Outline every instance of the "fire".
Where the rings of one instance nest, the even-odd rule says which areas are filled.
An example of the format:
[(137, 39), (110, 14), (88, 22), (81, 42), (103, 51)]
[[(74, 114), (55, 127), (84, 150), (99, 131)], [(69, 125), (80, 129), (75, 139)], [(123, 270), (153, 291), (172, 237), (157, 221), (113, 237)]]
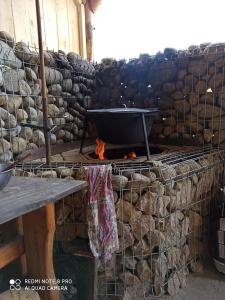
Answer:
[(105, 144), (101, 139), (97, 138), (96, 141), (97, 146), (96, 147), (95, 152), (97, 156), (98, 154), (98, 156), (100, 160), (104, 160), (105, 159), (104, 155), (105, 149)]
[(136, 153), (133, 151), (131, 152), (129, 152), (128, 155), (124, 155), (124, 159), (129, 159), (127, 158), (132, 159), (136, 159), (137, 157)]
[(137, 156), (135, 152), (133, 151), (128, 154), (129, 158), (133, 159), (137, 158)]

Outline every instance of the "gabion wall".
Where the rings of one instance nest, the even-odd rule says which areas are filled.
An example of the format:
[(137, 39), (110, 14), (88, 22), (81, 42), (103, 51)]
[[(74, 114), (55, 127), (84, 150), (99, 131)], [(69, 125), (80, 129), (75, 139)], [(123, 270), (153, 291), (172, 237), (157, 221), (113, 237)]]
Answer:
[[(208, 239), (211, 214), (220, 201), (224, 167), (224, 150), (203, 150), (162, 154), (154, 158), (147, 164), (134, 163), (128, 164), (117, 164), (113, 169), (112, 184), (114, 193), (119, 239), (119, 249), (113, 256), (112, 260), (103, 265), (99, 265), (97, 280), (97, 295), (99, 300), (112, 299), (140, 299), (160, 297), (165, 294), (174, 295), (182, 288), (186, 286), (188, 273), (202, 270), (204, 257), (208, 249)], [(72, 261), (72, 257), (78, 255), (91, 256), (89, 246), (85, 196), (86, 192), (82, 191), (57, 203), (56, 208), (56, 251), (57, 257), (71, 257), (68, 261)], [(26, 170), (17, 170), (17, 175), (25, 176), (56, 177), (70, 179), (81, 179), (79, 165), (71, 165), (46, 167), (42, 166), (38, 167), (29, 165)], [(73, 274), (75, 279), (80, 274)]]
[(130, 61), (106, 59), (98, 66), (98, 70), (96, 77), (95, 105), (100, 108), (103, 106), (107, 108), (112, 107), (121, 107), (124, 103), (128, 107), (149, 108), (158, 106), (160, 110), (159, 116), (155, 121), (152, 132), (152, 137), (157, 138), (190, 144), (196, 143), (200, 145), (209, 144), (225, 146), (225, 96), (224, 85), (225, 81), (224, 74), (224, 54), (225, 44), (203, 44), (199, 46), (190, 46), (187, 51), (180, 51), (170, 48), (166, 48), (163, 53), (160, 52), (153, 56), (146, 54), (141, 55), (136, 59), (131, 59)]
[[(36, 148), (44, 145), (42, 102), (41, 93), (41, 81), (39, 77), (39, 57), (38, 50), (31, 48), (23, 42), (14, 43), (13, 39), (5, 32), (0, 32), (0, 160), (9, 160), (13, 157), (26, 150)], [(48, 51), (44, 51), (46, 84), (48, 89), (48, 106), (49, 128), (53, 130), (49, 133), (51, 144), (62, 143), (78, 139), (83, 135), (84, 115), (87, 107), (91, 106), (91, 99), (95, 69), (93, 65), (84, 60), (78, 55), (72, 52), (67, 54), (59, 50), (58, 52)]]

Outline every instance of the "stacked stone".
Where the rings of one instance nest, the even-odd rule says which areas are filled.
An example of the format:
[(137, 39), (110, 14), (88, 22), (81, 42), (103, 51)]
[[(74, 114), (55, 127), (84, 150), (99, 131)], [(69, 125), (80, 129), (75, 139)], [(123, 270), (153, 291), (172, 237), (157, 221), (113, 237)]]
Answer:
[[(119, 249), (108, 263), (99, 267), (98, 272), (98, 299), (107, 299), (107, 295), (119, 296), (123, 299), (135, 299), (166, 294), (175, 295), (179, 289), (185, 287), (189, 272), (195, 272), (201, 270), (202, 265), (201, 260), (207, 250), (206, 235), (210, 210), (218, 195), (221, 176), (224, 168), (222, 160), (224, 154), (223, 151), (216, 151), (207, 155), (200, 155), (196, 158), (187, 154), (188, 159), (176, 164), (166, 163), (156, 159), (147, 166), (134, 169), (124, 167), (119, 173), (112, 176), (112, 182), (116, 212), (119, 240)], [(56, 207), (56, 239), (61, 242), (63, 253), (74, 254), (85, 240), (88, 244), (87, 220), (85, 204), (85, 190), (58, 203)], [(52, 170), (38, 170), (35, 175), (41, 177), (65, 178), (69, 180), (82, 179), (80, 170), (66, 167), (59, 167)], [(21, 172), (21, 176), (33, 176), (33, 174)]]
[(201, 259), (208, 246), (202, 243), (204, 239), (203, 232), (209, 212), (208, 205), (218, 191), (216, 191), (219, 175), (217, 169), (221, 159), (216, 155), (209, 155), (208, 157), (192, 160), (176, 165), (168, 165), (159, 161), (152, 161), (151, 166), (148, 171), (141, 170), (137, 171), (125, 170), (118, 175), (113, 176), (114, 199), (116, 208), (119, 234), (119, 250), (111, 261), (99, 269), (98, 278), (99, 285), (98, 289), (99, 299), (107, 299), (107, 295), (114, 295), (126, 299), (136, 299), (166, 294), (175, 295), (179, 289), (185, 287), (189, 272), (199, 271), (202, 266)]
[(191, 46), (185, 51), (177, 51), (176, 49), (166, 48), (163, 53), (160, 52), (153, 56), (146, 54), (140, 55), (138, 59), (134, 59), (129, 61), (117, 61), (110, 59), (104, 59), (97, 69), (96, 80), (97, 86), (95, 96), (97, 106), (114, 107), (120, 107), (123, 103), (130, 107), (137, 107), (150, 108), (153, 106), (158, 106), (160, 110), (159, 116), (155, 121), (152, 131), (152, 136), (158, 138), (184, 140), (190, 143), (204, 144), (225, 145), (225, 129), (224, 125), (225, 115), (225, 100), (224, 85), (225, 81), (224, 72), (224, 57), (225, 43), (218, 44), (203, 44), (199, 46)]
[[(0, 127), (0, 160), (9, 160), (14, 156), (26, 150), (43, 146), (45, 142), (43, 130), (43, 119), (41, 89), (41, 81), (39, 78), (39, 55), (37, 51), (34, 51), (23, 42), (19, 42), (15, 44), (13, 39), (5, 32), (0, 32)], [(78, 139), (82, 135), (84, 119), (86, 109), (91, 103), (91, 93), (93, 85), (94, 67), (75, 53), (69, 53), (67, 56), (63, 51), (53, 52), (44, 52), (45, 66), (45, 74), (48, 93), (48, 121), (50, 127), (56, 126), (54, 131), (50, 133), (50, 138), (51, 144), (67, 142)]]

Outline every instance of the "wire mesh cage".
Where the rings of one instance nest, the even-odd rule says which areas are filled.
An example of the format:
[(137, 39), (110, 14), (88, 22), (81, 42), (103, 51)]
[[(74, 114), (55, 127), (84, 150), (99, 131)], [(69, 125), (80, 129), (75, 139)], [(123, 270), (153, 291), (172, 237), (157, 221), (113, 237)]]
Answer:
[[(45, 144), (41, 87), (42, 84), (39, 73), (40, 66), (39, 61), (39, 49), (31, 47), (23, 42), (17, 42), (13, 49), (10, 40), (1, 38), (0, 43), (0, 87), (1, 91), (0, 96), (0, 160), (7, 161), (28, 149), (35, 149)], [(44, 51), (46, 85), (48, 90), (47, 104), (48, 112), (48, 134), (51, 144), (57, 144), (77, 140), (83, 135), (84, 121), (86, 109), (91, 106), (92, 96), (91, 98), (94, 81), (94, 74), (95, 70), (93, 65), (81, 58), (78, 54), (71, 52), (67, 54), (60, 50), (57, 52), (49, 51)]]
[(103, 105), (106, 107), (117, 107), (124, 103), (129, 107), (139, 107), (150, 108), (156, 105), (160, 108), (160, 112), (154, 123), (151, 136), (156, 140), (161, 140), (161, 143), (173, 143), (194, 144), (203, 146), (210, 145), (224, 147), (224, 47), (224, 43), (218, 44), (211, 44), (210, 43), (197, 46), (190, 46), (187, 50), (181, 51), (177, 51), (176, 49), (166, 48), (163, 53), (159, 52), (155, 55), (141, 54), (139, 58), (127, 61), (123, 60), (119, 61), (106, 59), (98, 66), (96, 76), (97, 87), (96, 92), (96, 101), (99, 106)]
[[(116, 213), (119, 242), (119, 248), (113, 255), (111, 259), (103, 263), (94, 258), (90, 250), (89, 230), (91, 225), (88, 220), (86, 196), (86, 190), (78, 193), (57, 203), (56, 207), (55, 268), (68, 273), (74, 278), (74, 293), (79, 295), (81, 286), (83, 291), (90, 291), (99, 299), (148, 299), (159, 298), (166, 294), (175, 295), (179, 289), (185, 287), (189, 273), (199, 271), (203, 266), (203, 262), (208, 249), (210, 226), (215, 209), (221, 201), (221, 193), (224, 171), (224, 150), (208, 149), (185, 152), (185, 151), (155, 155), (149, 163), (132, 163), (128, 164), (118, 163), (113, 166), (112, 185)], [(82, 168), (89, 165), (71, 164), (65, 164), (48, 166), (43, 164), (25, 164), (17, 170), (17, 175), (47, 177), (57, 177), (71, 179), (82, 179)], [(72, 293), (65, 295), (66, 299), (70, 299)], [(90, 271), (84, 272), (84, 266)]]

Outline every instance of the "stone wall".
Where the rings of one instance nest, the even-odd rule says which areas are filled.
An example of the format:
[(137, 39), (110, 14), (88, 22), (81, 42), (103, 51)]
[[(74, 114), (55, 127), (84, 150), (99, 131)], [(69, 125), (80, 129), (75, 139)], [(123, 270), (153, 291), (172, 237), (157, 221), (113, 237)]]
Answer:
[[(41, 81), (39, 77), (39, 55), (37, 49), (32, 49), (22, 42), (15, 43), (13, 39), (6, 32), (0, 32), (0, 160), (8, 160), (26, 150), (36, 148), (44, 145), (42, 102), (41, 93)], [(90, 106), (94, 75), (95, 70), (93, 65), (84, 60), (77, 54), (71, 52), (67, 54), (59, 50), (58, 52), (44, 51), (45, 65), (45, 73), (48, 92), (48, 106), (49, 126), (55, 128), (50, 134), (51, 144), (62, 143), (78, 139), (80, 138), (83, 132), (84, 115), (87, 107)]]
[[(218, 200), (220, 181), (224, 166), (223, 158), (224, 152), (216, 150), (210, 153), (196, 152), (179, 153), (157, 157), (153, 157), (150, 164), (134, 168), (130, 167), (117, 168), (113, 170), (112, 183), (116, 211), (119, 240), (119, 249), (108, 263), (99, 267), (98, 272), (98, 300), (105, 300), (110, 294), (112, 299), (119, 297), (123, 300), (159, 296), (163, 294), (175, 295), (180, 289), (186, 286), (188, 273), (202, 270), (202, 260), (207, 251), (207, 241), (208, 223), (213, 206)], [(88, 232), (85, 190), (56, 204), (56, 239), (60, 246), (61, 252), (57, 255), (68, 255), (88, 251)], [(50, 170), (37, 170), (35, 175), (41, 177), (56, 177), (70, 179), (81, 179), (82, 172), (77, 168), (70, 168), (66, 166)], [(178, 154), (179, 162), (175, 161)], [(33, 176), (32, 172), (25, 175)]]
[(159, 116), (155, 120), (152, 132), (152, 137), (179, 142), (188, 143), (221, 145), (225, 146), (225, 96), (224, 85), (225, 81), (224, 74), (224, 54), (225, 44), (203, 44), (199, 46), (191, 46), (185, 51), (180, 51), (170, 48), (166, 48), (163, 53), (159, 52), (153, 56), (146, 54), (141, 54), (139, 58), (128, 61), (117, 61), (110, 59), (104, 59), (102, 63), (98, 66), (96, 77), (95, 105), (98, 107), (120, 107), (124, 103), (128, 107), (149, 108), (158, 106), (160, 110)]

